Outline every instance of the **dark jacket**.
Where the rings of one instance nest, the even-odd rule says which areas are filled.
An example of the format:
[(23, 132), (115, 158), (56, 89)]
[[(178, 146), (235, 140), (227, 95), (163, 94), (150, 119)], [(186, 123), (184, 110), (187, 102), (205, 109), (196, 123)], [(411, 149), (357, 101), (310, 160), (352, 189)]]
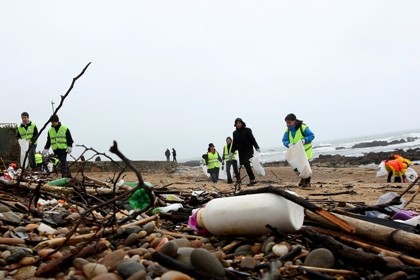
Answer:
[[(67, 146), (72, 147), (74, 141), (73, 140), (70, 131), (71, 130), (67, 128), (66, 134), (66, 138)], [(48, 132), (47, 142), (44, 148), (47, 149), (49, 149), (51, 145), (51, 141), (49, 133)], [(53, 151), (55, 155), (66, 153), (66, 150), (64, 149), (57, 149)], [(56, 126), (54, 127), (57, 132), (61, 126), (61, 122)]]
[(252, 130), (244, 125), (239, 129), (236, 129), (233, 133), (233, 142), (232, 153), (233, 153), (237, 150), (239, 153), (239, 157), (240, 163), (248, 162), (251, 157), (252, 159), (254, 151), (252, 147), (255, 147), (255, 149), (259, 149), (259, 146), (256, 141), (253, 135)]

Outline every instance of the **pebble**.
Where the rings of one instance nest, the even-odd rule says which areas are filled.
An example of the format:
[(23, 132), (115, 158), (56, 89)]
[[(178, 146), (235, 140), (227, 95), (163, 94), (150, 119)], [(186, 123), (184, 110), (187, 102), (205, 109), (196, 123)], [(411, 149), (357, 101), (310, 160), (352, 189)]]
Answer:
[(35, 266), (25, 266), (18, 269), (17, 269), (16, 273), (13, 274), (13, 279), (20, 280), (24, 280), (29, 279), (34, 277), (37, 267)]
[(282, 244), (277, 244), (272, 247), (272, 251), (276, 256), (280, 257), (288, 253), (289, 252), (289, 248), (286, 245)]
[(96, 276), (104, 274), (108, 272), (108, 270), (104, 265), (96, 263), (88, 263), (82, 266), (84, 267), (82, 268), (84, 273), (88, 279), (91, 279)]
[(121, 262), (128, 253), (128, 252), (122, 249), (118, 249), (108, 254), (99, 261), (100, 264), (102, 264), (110, 270), (108, 271), (113, 271), (115, 270), (117, 265)]
[(160, 265), (155, 263), (152, 263), (148, 265), (146, 271), (147, 271), (147, 275), (153, 277), (159, 277), (164, 274), (164, 273), (168, 271), (167, 269)]
[(268, 242), (264, 248), (264, 252), (266, 255), (270, 253), (271, 251), (272, 253), (272, 249), (275, 244), (275, 243), (273, 240), (272, 242)]
[(39, 225), (40, 224), (29, 223), (31, 224), (28, 224), (24, 227), (28, 230), (27, 231), (31, 232), (35, 230), (36, 229), (38, 229)]
[(274, 243), (273, 246), (275, 243), (274, 244), (275, 238), (274, 236), (268, 236), (270, 237), (266, 237), (261, 247), (261, 252), (267, 253), (266, 252), (266, 248), (268, 244), (269, 243), (273, 242)]
[(177, 244), (173, 241), (168, 241), (170, 242), (166, 242), (160, 249), (157, 249), (159, 252), (164, 254), (170, 257), (175, 258), (176, 258), (177, 254), (178, 248)]
[(148, 235), (152, 234), (155, 230), (155, 224), (154, 222), (151, 222), (147, 223), (147, 224), (143, 226), (143, 230), (147, 232), (147, 236)]
[(195, 249), (187, 247), (180, 247), (182, 248), (178, 248), (177, 253), (176, 260), (177, 260), (184, 263), (188, 265), (191, 265), (191, 254)]
[(191, 256), (191, 264), (196, 268), (205, 272), (207, 272), (215, 275), (220, 277), (224, 277), (225, 275), (225, 271), (223, 266), (216, 256), (207, 250), (201, 248), (197, 248), (192, 251)]
[(404, 272), (402, 271), (398, 271), (381, 278), (381, 280), (403, 280), (407, 279), (408, 275)]
[[(52, 252), (56, 250), (48, 248), (46, 249), (42, 249), (37, 252), (39, 257), (43, 258), (45, 257)], [(57, 259), (62, 257), (64, 255), (59, 251), (56, 252), (52, 254), (47, 258), (51, 259)]]
[(90, 262), (83, 258), (75, 258), (72, 263), (74, 267), (75, 268), (81, 270), (82, 270), (84, 265)]
[(58, 228), (54, 234), (57, 235), (65, 235), (69, 233), (69, 229), (65, 227), (62, 228), (59, 229)]
[(168, 271), (162, 275), (160, 279), (163, 280), (191, 280), (194, 279), (187, 275), (177, 271)]
[(11, 211), (7, 211), (9, 212), (2, 212), (0, 215), (0, 219), (6, 223), (16, 224), (20, 224), (22, 221), (22, 217), (21, 217), (13, 212)]
[(184, 238), (180, 238), (172, 240), (176, 244), (178, 248), (185, 247), (191, 247), (191, 243), (188, 239)]
[(134, 248), (136, 249), (131, 249), (127, 251), (127, 254), (130, 256), (136, 255), (140, 255), (140, 256), (145, 254), (149, 252), (147, 248)]
[(128, 234), (134, 233), (137, 234), (143, 229), (139, 226), (131, 226), (124, 229), (124, 231)]
[(0, 213), (8, 212), (12, 210), (7, 206), (2, 204), (1, 204), (0, 205)]
[(136, 272), (126, 279), (127, 280), (146, 280), (146, 271), (142, 270), (140, 270)]
[(257, 263), (257, 261), (253, 258), (251, 256), (247, 256), (243, 258), (239, 266), (244, 269), (248, 269), (253, 270)]
[(140, 240), (137, 234), (137, 233), (132, 232), (134, 233), (129, 234), (129, 236), (125, 239), (124, 244), (126, 246), (130, 246), (128, 247), (134, 246), (138, 244)]
[(131, 261), (122, 261), (124, 262), (120, 262), (117, 266), (117, 270), (120, 275), (124, 278), (128, 278), (129, 277), (138, 271), (143, 270), (145, 270), (145, 268), (143, 264), (137, 262)]
[(326, 268), (334, 268), (335, 260), (335, 259), (332, 253), (328, 249), (322, 248), (318, 248), (309, 252), (304, 261), (304, 265), (307, 266)]
[(151, 240), (150, 246), (151, 248), (155, 248), (159, 246), (158, 245), (162, 242), (165, 243), (167, 241), (167, 237), (166, 239), (164, 238), (160, 238), (159, 237), (155, 238), (152, 242)]
[[(105, 273), (98, 275), (90, 279), (91, 280), (123, 280), (123, 279), (120, 275), (113, 273)], [(141, 279), (139, 278), (138, 278), (139, 280)]]
[(140, 239), (141, 239), (147, 236), (147, 232), (144, 230), (142, 230), (137, 233), (139, 234), (137, 234)]

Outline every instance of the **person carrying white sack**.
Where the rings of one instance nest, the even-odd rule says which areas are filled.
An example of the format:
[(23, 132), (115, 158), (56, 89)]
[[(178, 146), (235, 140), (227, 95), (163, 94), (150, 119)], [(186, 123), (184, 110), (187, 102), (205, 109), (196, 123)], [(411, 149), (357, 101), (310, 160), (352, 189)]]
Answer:
[[(38, 134), (38, 130), (36, 124), (29, 119), (29, 114), (26, 112), (22, 112), (21, 115), (22, 123), (18, 126), (17, 131), (17, 137), (22, 150), (22, 156), (29, 149), (28, 155), (28, 159), (29, 165), (32, 170), (36, 168), (35, 158), (35, 154), (37, 146), (37, 140), (35, 139)], [(23, 161), (24, 155), (21, 159), (21, 165), (23, 165)]]
[[(313, 155), (312, 150), (312, 141), (314, 140), (315, 136), (308, 126), (301, 120), (297, 119), (296, 115), (290, 112), (285, 118), (286, 125), (287, 127), (284, 133), (282, 141), (286, 149), (291, 147), (300, 141), (302, 142), (305, 150), (306, 157), (311, 160)], [(311, 186), (310, 182), (311, 178), (310, 176), (309, 178), (303, 179), (299, 182), (299, 186), (304, 187), (309, 187)]]

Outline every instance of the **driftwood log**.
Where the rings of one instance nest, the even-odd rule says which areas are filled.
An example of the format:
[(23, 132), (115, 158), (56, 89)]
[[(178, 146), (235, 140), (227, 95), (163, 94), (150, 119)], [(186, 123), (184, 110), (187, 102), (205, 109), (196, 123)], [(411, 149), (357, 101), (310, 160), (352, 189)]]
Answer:
[[(338, 214), (336, 214), (339, 218), (347, 222), (352, 225), (355, 229), (355, 235), (360, 237), (364, 237), (375, 242), (383, 244), (390, 246), (394, 245), (404, 250), (411, 251), (420, 251), (420, 235), (415, 234), (377, 224), (364, 221)], [(336, 228), (338, 227), (331, 223), (325, 219), (308, 211), (305, 211), (307, 217), (314, 221), (324, 225)]]

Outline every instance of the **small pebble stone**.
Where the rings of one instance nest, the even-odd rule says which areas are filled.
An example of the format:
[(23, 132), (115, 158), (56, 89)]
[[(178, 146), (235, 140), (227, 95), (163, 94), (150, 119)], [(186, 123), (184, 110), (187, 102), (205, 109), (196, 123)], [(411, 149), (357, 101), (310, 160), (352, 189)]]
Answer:
[(96, 263), (88, 263), (84, 265), (83, 266), (83, 271), (87, 278), (90, 279), (96, 276), (98, 276), (104, 274), (108, 272), (108, 270), (104, 265)]
[(177, 271), (168, 271), (163, 274), (160, 279), (163, 280), (191, 280), (194, 279), (187, 275)]
[(220, 277), (224, 277), (225, 275), (225, 271), (223, 266), (214, 254), (213, 254), (207, 250), (201, 248), (197, 248), (192, 251), (191, 256), (191, 261), (192, 265), (198, 269), (215, 275)]
[(117, 267), (117, 270), (120, 275), (124, 278), (128, 278), (129, 277), (135, 273), (141, 270), (145, 270), (145, 268), (143, 264), (137, 262), (131, 261), (124, 261), (120, 263), (119, 263)]
[(335, 260), (335, 259), (332, 253), (328, 249), (322, 248), (318, 248), (309, 252), (309, 253), (306, 257), (304, 263), (305, 266), (309, 266), (325, 268), (334, 268)]

